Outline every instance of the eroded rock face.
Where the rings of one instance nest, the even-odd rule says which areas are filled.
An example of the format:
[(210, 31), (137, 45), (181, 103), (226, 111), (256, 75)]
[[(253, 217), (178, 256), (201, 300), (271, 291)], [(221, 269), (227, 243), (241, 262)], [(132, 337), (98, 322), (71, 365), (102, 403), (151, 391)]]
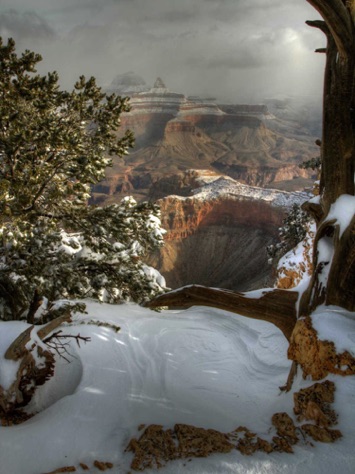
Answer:
[[(131, 129), (135, 136), (135, 147), (127, 157), (114, 159), (113, 167), (107, 171), (107, 179), (94, 188), (94, 202), (102, 204), (116, 201), (129, 194), (140, 200), (151, 196), (155, 183), (161, 179), (189, 169), (209, 169), (253, 186), (272, 186), (277, 183), (293, 182), (294, 189), (300, 189), (310, 184), (311, 171), (298, 168), (299, 163), (316, 155), (319, 151), (307, 129), (296, 123), (283, 127), (271, 126), (272, 122), (280, 122), (270, 113), (265, 105), (218, 105), (214, 99), (202, 99), (198, 97), (187, 97), (183, 94), (170, 91), (159, 77), (153, 87), (148, 90), (142, 79), (130, 73), (118, 77), (112, 85), (119, 93), (122, 89), (128, 93), (132, 90), (130, 103), (131, 111), (121, 115), (121, 130)], [(284, 189), (290, 189), (283, 183)]]
[(154, 257), (151, 263), (166, 277), (168, 287), (175, 288), (194, 283), (209, 286), (214, 286), (244, 291), (266, 285), (265, 281), (270, 277), (271, 268), (267, 261), (265, 247), (275, 240), (277, 227), (282, 223), (283, 214), (281, 210), (272, 210), (265, 205), (221, 199), (213, 202), (203, 202), (190, 199), (185, 201), (170, 196), (162, 201), (163, 227), (168, 230), (165, 240), (165, 245)]
[[(170, 288), (175, 288), (190, 284), (198, 284), (244, 291), (267, 286), (271, 277), (271, 268), (267, 261), (266, 247), (277, 239), (279, 227), (287, 211), (286, 199), (296, 199), (296, 195), (246, 186), (227, 178), (222, 178), (210, 172), (190, 172), (184, 175), (179, 184), (181, 196), (169, 196), (159, 201), (162, 214), (162, 226), (167, 230), (164, 247), (152, 257), (150, 263), (164, 275)], [(197, 186), (201, 186), (201, 181), (205, 183), (197, 191), (192, 189)]]
[(290, 342), (288, 353), (288, 358), (297, 362), (302, 368), (304, 377), (310, 375), (313, 380), (320, 380), (330, 373), (341, 375), (355, 375), (355, 358), (347, 351), (341, 353), (337, 353), (334, 343), (330, 341), (324, 341), (318, 339), (317, 331), (312, 327), (312, 321), (310, 317), (306, 317), (297, 321)]

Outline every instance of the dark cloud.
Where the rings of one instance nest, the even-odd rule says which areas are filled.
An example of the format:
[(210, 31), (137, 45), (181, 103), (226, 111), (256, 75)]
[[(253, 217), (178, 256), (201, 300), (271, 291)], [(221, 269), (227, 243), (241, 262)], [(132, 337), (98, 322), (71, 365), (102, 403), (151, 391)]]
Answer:
[(10, 37), (15, 37), (19, 39), (35, 38), (45, 40), (51, 39), (55, 37), (55, 31), (45, 20), (34, 12), (29, 12), (19, 13), (14, 10), (4, 13), (0, 13), (0, 34), (3, 38)]
[(304, 24), (306, 19), (317, 18), (317, 13), (305, 1), (281, 0), (67, 0), (0, 0), (0, 34), (11, 33), (21, 48), (29, 48), (41, 53), (44, 59), (40, 71), (58, 70), (64, 87), (69, 88), (80, 74), (95, 75), (102, 84), (109, 84), (115, 75), (132, 70), (143, 76), (148, 83), (153, 83), (156, 76), (162, 76), (170, 88), (189, 94), (204, 93), (233, 100), (248, 94), (252, 97), (282, 93), (320, 93), (324, 58), (313, 54), (314, 49), (323, 45), (325, 40), (318, 33)]

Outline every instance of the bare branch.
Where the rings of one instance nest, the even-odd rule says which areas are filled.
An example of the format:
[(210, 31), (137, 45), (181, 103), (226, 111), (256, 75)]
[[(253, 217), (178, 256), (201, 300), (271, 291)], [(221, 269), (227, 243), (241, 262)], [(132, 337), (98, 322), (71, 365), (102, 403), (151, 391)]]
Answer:
[(59, 330), (46, 338), (47, 339), (43, 339), (43, 343), (47, 344), (53, 339), (57, 339), (74, 338), (76, 341), (79, 348), (80, 346), (80, 340), (85, 342), (90, 342), (91, 338), (89, 337), (81, 336), (80, 333), (76, 335), (66, 334), (61, 334), (63, 330)]
[(354, 25), (353, 27), (351, 16), (349, 11), (341, 0), (307, 0), (320, 14), (325, 21), (336, 43), (338, 51), (341, 56), (345, 56), (354, 54), (353, 50), (354, 46)]
[(78, 347), (80, 347), (80, 341), (84, 341), (84, 343), (92, 341), (90, 337), (84, 337), (79, 334), (75, 335), (67, 334), (62, 334), (62, 330), (58, 330), (43, 340), (43, 341), (51, 350), (55, 351), (58, 355), (69, 363), (71, 361), (63, 354), (65, 354), (71, 357), (74, 357), (67, 349), (66, 347), (69, 346), (69, 342), (64, 342), (60, 339), (65, 339), (72, 338), (76, 340)]
[(293, 291), (275, 289), (265, 290), (260, 298), (256, 298), (246, 293), (240, 293), (221, 289), (217, 289), (196, 285), (192, 285), (161, 295), (146, 304), (146, 307), (153, 308), (165, 306), (171, 307), (186, 308), (197, 305), (213, 307), (232, 312), (254, 319), (263, 320), (272, 323), (282, 331), (288, 341), (296, 322), (296, 303), (298, 299), (298, 293)]
[(309, 26), (320, 29), (326, 36), (331, 35), (331, 33), (325, 21), (321, 20), (309, 20), (305, 23)]

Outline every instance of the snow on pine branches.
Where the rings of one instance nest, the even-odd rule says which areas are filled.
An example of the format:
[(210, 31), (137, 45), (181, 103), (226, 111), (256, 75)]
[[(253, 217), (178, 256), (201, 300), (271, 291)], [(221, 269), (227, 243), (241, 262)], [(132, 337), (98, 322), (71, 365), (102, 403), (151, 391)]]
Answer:
[(42, 57), (29, 51), (17, 57), (14, 40), (10, 39), (6, 45), (0, 40), (0, 318), (7, 319), (27, 318), (36, 311), (44, 299), (50, 302), (58, 298), (94, 297), (105, 301), (116, 302), (129, 299), (140, 303), (163, 289), (163, 279), (143, 263), (145, 252), (163, 244), (158, 207), (150, 203), (137, 203), (130, 197), (119, 203), (100, 208), (88, 204), (91, 187), (104, 177), (106, 167), (112, 164), (111, 155), (125, 156), (133, 142), (132, 134), (128, 131), (118, 136), (121, 113), (129, 110), (127, 99), (113, 94), (109, 96), (103, 94), (93, 78), (80, 77), (72, 92), (60, 91), (58, 83), (58, 75), (54, 72), (44, 76), (37, 75), (35, 67)]

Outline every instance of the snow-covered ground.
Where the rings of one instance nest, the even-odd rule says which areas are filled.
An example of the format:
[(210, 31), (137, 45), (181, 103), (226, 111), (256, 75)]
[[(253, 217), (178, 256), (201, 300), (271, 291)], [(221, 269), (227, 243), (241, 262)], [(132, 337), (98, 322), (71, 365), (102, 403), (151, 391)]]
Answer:
[[(199, 307), (184, 311), (167, 311), (156, 313), (133, 304), (111, 305), (88, 302), (88, 315), (75, 315), (73, 324), (64, 331), (90, 337), (91, 341), (77, 348), (73, 340), (70, 351), (73, 356), (70, 363), (58, 359), (55, 376), (37, 391), (31, 407), (37, 414), (22, 425), (0, 428), (0, 474), (40, 474), (65, 466), (76, 466), (78, 472), (82, 472), (79, 462), (92, 466), (94, 460), (110, 462), (115, 466), (108, 473), (129, 473), (132, 454), (123, 452), (130, 438), (139, 436), (138, 425), (153, 423), (171, 427), (178, 422), (228, 432), (243, 424), (263, 438), (270, 439), (271, 416), (276, 412), (287, 411), (292, 417), (293, 395), (281, 393), (278, 387), (285, 383), (291, 365), (286, 356), (287, 342), (282, 334), (272, 325), (214, 309)], [(333, 444), (314, 443), (314, 447), (301, 442), (294, 447), (294, 454), (275, 453), (244, 456), (238, 451), (198, 459), (173, 461), (158, 471), (162, 474), (196, 473), (201, 474), (232, 473), (255, 474), (259, 473), (306, 474), (353, 474), (355, 470), (355, 377), (332, 376), (336, 389), (334, 409), (339, 413), (339, 424), (335, 427), (343, 432), (343, 438)], [(0, 356), (4, 353), (11, 340), (27, 326), (23, 323), (3, 321), (0, 325)], [(347, 345), (355, 352), (355, 318), (346, 314)], [(298, 376), (294, 384), (294, 392), (315, 383)], [(94, 325), (91, 321), (106, 322), (122, 327), (118, 333), (106, 326)], [(89, 472), (99, 472), (95, 467)]]

